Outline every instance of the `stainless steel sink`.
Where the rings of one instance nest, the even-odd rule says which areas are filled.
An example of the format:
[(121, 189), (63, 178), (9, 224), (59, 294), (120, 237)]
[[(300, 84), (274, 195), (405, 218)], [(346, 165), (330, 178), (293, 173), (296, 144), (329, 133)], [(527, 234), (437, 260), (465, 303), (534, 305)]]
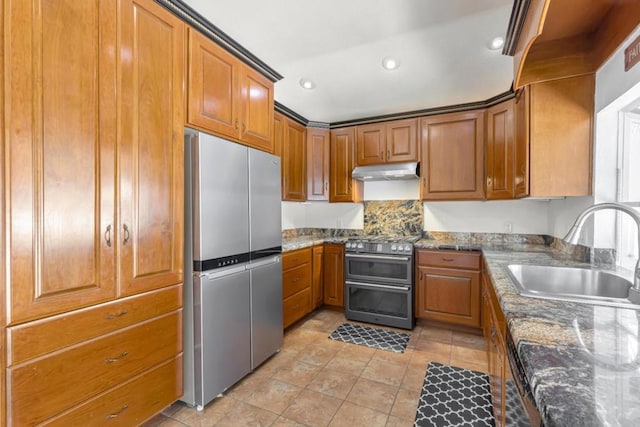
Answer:
[(626, 279), (610, 272), (594, 269), (550, 266), (513, 264), (508, 266), (507, 271), (513, 280), (517, 290), (521, 295), (534, 297), (584, 302), (603, 305), (639, 307), (628, 299), (632, 283)]

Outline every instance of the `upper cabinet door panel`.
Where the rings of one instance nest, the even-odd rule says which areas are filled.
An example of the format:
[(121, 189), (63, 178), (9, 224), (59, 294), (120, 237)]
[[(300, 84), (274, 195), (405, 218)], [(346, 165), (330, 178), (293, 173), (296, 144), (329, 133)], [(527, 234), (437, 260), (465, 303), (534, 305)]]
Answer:
[(271, 153), (275, 152), (272, 131), (273, 122), (274, 102), (273, 83), (255, 71), (246, 66), (242, 66), (241, 87), (242, 106), (241, 125), (241, 140), (254, 147)]
[(362, 195), (362, 182), (352, 180), (352, 171), (354, 167), (355, 157), (355, 127), (339, 128), (330, 131), (330, 166), (329, 202), (360, 202)]
[(358, 166), (377, 164), (381, 164), (385, 162), (386, 141), (385, 124), (381, 123), (382, 124), (375, 124), (362, 126), (358, 126), (356, 131), (357, 135), (356, 139), (357, 143), (356, 149), (357, 157), (356, 161)]
[(235, 138), (239, 136), (239, 121), (238, 117), (240, 97), (237, 93), (239, 73), (239, 64), (236, 58), (195, 30), (189, 27), (189, 75), (187, 112), (187, 122), (192, 125)]
[(484, 172), (484, 110), (462, 113), (457, 113), (435, 116), (427, 118), (421, 120), (422, 134), (421, 138), (422, 152), (422, 171), (423, 176), (422, 197), (426, 200), (471, 200), (484, 198), (484, 184), (483, 180)]
[(509, 100), (488, 109), (487, 114), (486, 172), (486, 190), (488, 199), (510, 199), (514, 197), (514, 149), (515, 141), (514, 100)]
[(386, 159), (387, 163), (400, 162), (415, 162), (419, 161), (417, 138), (417, 119), (406, 119), (386, 123), (386, 148), (387, 146)]
[(329, 139), (330, 131), (327, 129), (307, 128), (307, 200), (328, 200), (329, 170)]
[(120, 89), (122, 118), (120, 157), (121, 220), (119, 245), (121, 257), (121, 294), (125, 295), (182, 282), (183, 186), (183, 135), (182, 98), (184, 51), (184, 23), (152, 0), (122, 0), (122, 52), (129, 52), (122, 59), (122, 85)]
[(92, 304), (115, 297), (115, 175), (116, 108), (115, 103), (116, 63), (114, 54), (116, 41), (116, 3), (109, 1), (34, 0), (5, 2), (7, 71), (6, 78), (6, 169), (7, 227), (11, 237), (8, 247), (10, 277), (8, 281), (10, 298), (9, 323), (16, 323)]
[(292, 201), (306, 201), (306, 132), (304, 127), (290, 120), (286, 120), (285, 135), (282, 156), (283, 173), (282, 177), (283, 183), (283, 188), (282, 199)]

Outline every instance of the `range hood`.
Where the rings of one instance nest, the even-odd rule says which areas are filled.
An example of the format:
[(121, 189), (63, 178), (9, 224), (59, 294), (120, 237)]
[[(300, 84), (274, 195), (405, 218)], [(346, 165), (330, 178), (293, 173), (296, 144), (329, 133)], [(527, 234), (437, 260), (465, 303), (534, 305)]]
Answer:
[(408, 163), (403, 163), (387, 164), (355, 167), (352, 172), (352, 178), (362, 181), (373, 181), (410, 180), (419, 179), (419, 163), (415, 162)]

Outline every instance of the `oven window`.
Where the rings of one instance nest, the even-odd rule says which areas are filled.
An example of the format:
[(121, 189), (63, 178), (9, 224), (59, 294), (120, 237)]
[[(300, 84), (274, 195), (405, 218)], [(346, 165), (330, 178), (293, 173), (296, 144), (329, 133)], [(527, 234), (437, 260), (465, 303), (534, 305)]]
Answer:
[(348, 260), (348, 274), (352, 276), (376, 278), (406, 280), (409, 278), (409, 269), (407, 263), (403, 262), (391, 262), (360, 260), (354, 260)]
[(409, 314), (409, 297), (408, 293), (395, 291), (364, 288), (353, 286), (348, 286), (348, 309), (352, 311), (363, 312), (390, 316), (402, 318), (407, 318)]

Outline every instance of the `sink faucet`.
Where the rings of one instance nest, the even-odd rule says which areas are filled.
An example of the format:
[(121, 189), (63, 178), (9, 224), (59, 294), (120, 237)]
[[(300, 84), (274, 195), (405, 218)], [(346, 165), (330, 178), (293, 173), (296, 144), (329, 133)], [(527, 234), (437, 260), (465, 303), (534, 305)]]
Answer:
[[(566, 243), (577, 244), (580, 234), (581, 229), (587, 217), (593, 213), (602, 210), (608, 209), (615, 210), (627, 213), (636, 222), (638, 233), (638, 247), (640, 252), (640, 214), (631, 207), (617, 203), (599, 203), (591, 206), (585, 209), (577, 218), (574, 224), (563, 239)], [(640, 293), (640, 254), (636, 264), (633, 276), (633, 289), (636, 293)]]

